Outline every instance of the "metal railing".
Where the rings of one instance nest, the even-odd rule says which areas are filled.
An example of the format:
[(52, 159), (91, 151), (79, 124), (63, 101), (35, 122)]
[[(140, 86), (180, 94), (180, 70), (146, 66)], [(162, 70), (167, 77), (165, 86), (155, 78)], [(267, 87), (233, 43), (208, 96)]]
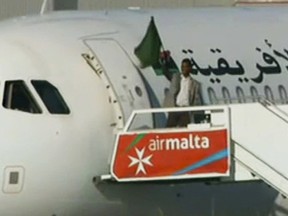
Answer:
[[(286, 196), (288, 195), (286, 190), (285, 192), (283, 189), (283, 188), (280, 187), (272, 181), (266, 177), (257, 170), (253, 169), (252, 166), (249, 165), (245, 162), (239, 158), (235, 156), (235, 153), (232, 154), (232, 155), (234, 159), (235, 160), (243, 166), (255, 175), (257, 176), (265, 182), (270, 185), (278, 191)], [(269, 169), (275, 174), (279, 176), (283, 180), (288, 181), (288, 178), (282, 173), (277, 170), (273, 167), (271, 166), (262, 159), (257, 154), (253, 153), (246, 148), (242, 145), (233, 140), (232, 139), (232, 144), (233, 144), (237, 147), (238, 147), (247, 154), (251, 156), (255, 159), (259, 161), (260, 161), (261, 164), (265, 166)], [(236, 151), (238, 150), (236, 149), (235, 149)]]
[(274, 103), (266, 99), (262, 99), (264, 100), (259, 101), (260, 104), (275, 115), (277, 116), (287, 123), (288, 123), (288, 113), (287, 113), (281, 109)]
[[(223, 106), (217, 105), (215, 106), (203, 106), (183, 107), (163, 108), (141, 109), (143, 110), (134, 110), (128, 119), (126, 123), (123, 131), (126, 132), (130, 130), (131, 130), (131, 126), (136, 118), (137, 116), (145, 114), (152, 114), (163, 113), (168, 116), (168, 113), (175, 112), (183, 112), (198, 113), (198, 115), (201, 111), (204, 115), (209, 115), (211, 116), (210, 123), (212, 127), (215, 122), (214, 126), (218, 125), (224, 125), (228, 127), (229, 129), (229, 114), (228, 116), (229, 107), (227, 106)], [(216, 125), (215, 121), (215, 117), (213, 120), (213, 118), (215, 115), (223, 113), (222, 120), (221, 118), (222, 123), (221, 124), (217, 123)], [(206, 123), (208, 122), (206, 122), (201, 122), (197, 124)], [(219, 122), (219, 118), (217, 118), (218, 120)]]

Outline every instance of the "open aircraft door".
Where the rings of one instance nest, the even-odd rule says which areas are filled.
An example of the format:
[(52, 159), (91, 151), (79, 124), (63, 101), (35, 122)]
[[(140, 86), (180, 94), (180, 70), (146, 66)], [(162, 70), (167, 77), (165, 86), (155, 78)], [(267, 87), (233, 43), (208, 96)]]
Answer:
[[(83, 55), (88, 64), (89, 64), (104, 83), (108, 91), (109, 91), (110, 101), (113, 105), (117, 120), (117, 128), (121, 130), (124, 126), (125, 120), (127, 120), (133, 110), (151, 106), (149, 100), (146, 90), (136, 66), (132, 62), (126, 52), (117, 41), (110, 39), (93, 39), (84, 41), (84, 42), (89, 49), (89, 53)], [(137, 120), (139, 127), (146, 126), (152, 126), (153, 122), (152, 116), (148, 118), (146, 117)]]

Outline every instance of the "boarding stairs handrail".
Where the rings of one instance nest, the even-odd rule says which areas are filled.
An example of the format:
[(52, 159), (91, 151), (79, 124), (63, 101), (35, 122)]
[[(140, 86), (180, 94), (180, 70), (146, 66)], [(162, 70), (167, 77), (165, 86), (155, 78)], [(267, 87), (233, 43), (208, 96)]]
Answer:
[[(251, 172), (253, 174), (257, 176), (269, 185), (278, 191), (283, 195), (288, 198), (288, 183), (287, 185), (288, 178), (280, 172), (278, 171), (263, 160), (257, 155), (254, 153), (252, 153), (246, 148), (242, 145), (232, 140), (232, 142), (234, 145), (234, 152), (236, 152), (231, 154), (235, 161), (236, 161)], [(253, 164), (253, 168), (247, 164), (249, 163), (242, 161), (244, 160), (240, 158), (245, 158), (246, 160), (250, 160), (250, 164)], [(279, 179), (277, 183), (272, 180), (273, 176), (277, 176), (281, 178)], [(260, 174), (258, 170), (261, 166), (262, 171), (261, 173), (268, 173), (266, 175)], [(263, 168), (265, 168), (265, 171), (263, 172)]]
[[(228, 113), (229, 107), (229, 106), (224, 104), (224, 105), (204, 106), (200, 106), (182, 107), (178, 107), (158, 108), (154, 108), (142, 109), (134, 110), (126, 122), (124, 127), (123, 132), (125, 132), (129, 131), (129, 129), (136, 115), (141, 114), (149, 114), (160, 113), (179, 112), (183, 112), (187, 111), (188, 112), (201, 111), (205, 113), (206, 114), (210, 114), (213, 112), (219, 112)], [(225, 124), (229, 127), (229, 122), (228, 115), (226, 115), (224, 120)]]
[(260, 98), (259, 103), (268, 110), (273, 113), (277, 116), (283, 120), (288, 123), (288, 113), (287, 113), (281, 109), (276, 105), (272, 102), (266, 99), (261, 99)]
[[(272, 101), (263, 96), (256, 96), (258, 97), (250, 96), (246, 96), (242, 98), (241, 98), (218, 98), (217, 99), (219, 105), (227, 105), (234, 104), (233, 102), (244, 103), (259, 103), (271, 112), (272, 112), (277, 116), (283, 120), (288, 123), (288, 113), (287, 113), (278, 107), (276, 103), (278, 101)], [(241, 100), (244, 102), (239, 102), (239, 100)], [(282, 102), (283, 104), (283, 101), (279, 101), (280, 103)], [(223, 104), (222, 103), (223, 101)]]

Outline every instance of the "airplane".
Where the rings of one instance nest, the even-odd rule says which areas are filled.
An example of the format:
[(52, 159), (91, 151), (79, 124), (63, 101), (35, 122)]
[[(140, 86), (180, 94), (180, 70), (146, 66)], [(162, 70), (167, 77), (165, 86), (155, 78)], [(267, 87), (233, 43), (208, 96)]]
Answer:
[[(199, 109), (222, 106), (230, 107), (232, 111), (244, 109), (238, 120), (247, 119), (240, 138), (253, 137), (263, 147), (269, 145), (271, 158), (280, 161), (276, 165), (285, 166), (285, 139), (287, 126), (286, 117), (288, 110), (287, 80), (288, 46), (286, 40), (287, 8), (260, 8), (157, 9), (153, 10), (135, 9), (88, 12), (80, 11), (52, 12), (16, 18), (1, 22), (0, 27), (0, 69), (2, 105), (0, 109), (1, 129), (0, 161), (2, 190), (0, 194), (0, 215), (45, 215), (54, 216), (71, 215), (160, 216), (189, 215), (214, 216), (218, 215), (273, 216), (288, 215), (288, 205), (285, 193), (285, 181), (267, 184), (261, 173), (243, 169), (243, 181), (230, 180), (222, 181), (222, 178), (206, 178), (152, 181), (118, 182), (114, 180), (100, 177), (110, 173), (111, 155), (114, 148), (116, 135), (123, 130), (131, 114), (136, 110), (161, 108), (166, 92), (169, 87), (169, 81), (159, 70), (159, 65), (150, 66), (143, 68), (134, 52), (136, 46), (141, 42), (151, 18), (153, 16), (164, 47), (162, 51), (171, 55), (172, 69), (178, 69), (183, 58), (190, 58), (193, 67), (192, 76), (201, 83), (204, 103)], [(264, 113), (261, 101), (265, 101), (267, 107), (278, 115), (264, 115), (265, 119), (259, 119), (256, 113)], [(142, 118), (137, 124), (153, 125), (154, 118)], [(272, 139), (274, 143), (265, 143), (266, 135)], [(255, 121), (248, 112), (254, 110)], [(245, 127), (252, 129), (251, 133), (245, 131)], [(275, 190), (283, 184), (283, 189)]]

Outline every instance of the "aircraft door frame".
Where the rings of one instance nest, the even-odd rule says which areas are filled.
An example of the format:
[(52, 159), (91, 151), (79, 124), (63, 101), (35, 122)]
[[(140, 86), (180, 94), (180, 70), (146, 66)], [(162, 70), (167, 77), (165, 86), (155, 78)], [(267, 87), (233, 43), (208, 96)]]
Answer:
[[(96, 74), (104, 83), (109, 93), (110, 99), (113, 106), (116, 117), (117, 127), (119, 129), (123, 129), (125, 121), (129, 118), (130, 114), (136, 109), (150, 108), (150, 104), (149, 97), (142, 79), (139, 74), (139, 72), (127, 53), (120, 43), (112, 38), (100, 38), (98, 39), (91, 39), (83, 40), (83, 42), (89, 49), (89, 54), (82, 54), (83, 57), (92, 68)], [(139, 126), (140, 128), (144, 121), (146, 125), (153, 126), (153, 118), (139, 119)]]

